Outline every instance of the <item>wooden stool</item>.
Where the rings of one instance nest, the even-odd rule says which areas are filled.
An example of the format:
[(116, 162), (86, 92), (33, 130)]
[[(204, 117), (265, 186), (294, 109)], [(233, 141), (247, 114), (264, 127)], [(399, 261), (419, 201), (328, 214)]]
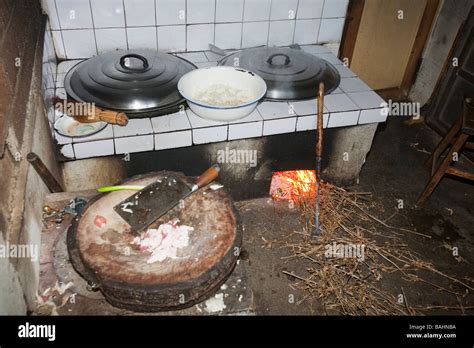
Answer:
[[(430, 196), (438, 184), (446, 173), (452, 175), (470, 180), (474, 180), (474, 173), (468, 172), (451, 166), (454, 153), (459, 153), (464, 148), (474, 150), (474, 142), (466, 142), (470, 136), (474, 136), (474, 104), (472, 98), (466, 98), (464, 101), (463, 114), (456, 122), (445, 136), (436, 147), (426, 162), (431, 168), (431, 177), (424, 190), (417, 200), (417, 204), (423, 204)], [(443, 159), (441, 155), (448, 149)], [(440, 163), (437, 162), (442, 159)]]

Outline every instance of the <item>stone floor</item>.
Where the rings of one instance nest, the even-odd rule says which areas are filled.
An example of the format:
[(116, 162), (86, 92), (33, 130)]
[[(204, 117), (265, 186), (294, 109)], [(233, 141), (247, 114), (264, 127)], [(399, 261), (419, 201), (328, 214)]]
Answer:
[[(359, 184), (351, 188), (357, 192), (371, 192), (378, 208), (369, 212), (385, 221), (389, 216), (391, 225), (418, 231), (433, 236), (430, 240), (409, 234), (405, 235), (403, 241), (449, 276), (474, 278), (474, 184), (445, 177), (423, 208), (415, 205), (416, 200), (429, 179), (429, 173), (423, 163), (439, 140), (438, 136), (424, 124), (407, 125), (406, 118), (390, 117), (385, 126), (377, 132), (369, 155), (360, 175)], [(295, 264), (288, 261), (289, 249), (282, 247), (282, 241), (295, 242), (298, 238), (294, 231), (301, 231), (296, 212), (282, 204), (269, 204), (266, 199), (238, 202), (246, 230), (243, 247), (248, 254), (250, 284), (254, 293), (257, 314), (338, 314), (324, 309), (318, 301), (308, 301), (305, 293), (294, 287), (294, 280), (287, 277), (281, 272), (291, 270), (303, 275), (308, 264)], [(430, 286), (401, 282), (396, 278), (387, 276), (381, 280), (383, 287), (392, 292), (403, 287), (407, 297), (412, 305), (459, 306), (458, 298), (449, 293), (439, 291)], [(472, 307), (464, 312), (473, 315), (474, 298), (472, 292), (463, 299), (463, 307)], [(428, 310), (425, 314), (463, 314), (460, 310), (439, 310)], [(458, 246), (460, 258), (455, 258), (448, 247)], [(404, 200), (404, 209), (397, 209), (398, 199)]]
[[(39, 293), (43, 294), (42, 298), (44, 302), (40, 302), (35, 314), (40, 315), (49, 315), (53, 314), (66, 315), (141, 315), (139, 313), (114, 307), (107, 302), (100, 291), (92, 292), (87, 289), (87, 283), (74, 269), (69, 259), (66, 243), (66, 235), (73, 216), (66, 214), (60, 224), (53, 221), (45, 221), (42, 237), (42, 245), (40, 265), (40, 282)], [(246, 263), (239, 259), (231, 275), (218, 291), (207, 300), (188, 308), (176, 311), (156, 313), (158, 315), (254, 315), (254, 304), (252, 291), (248, 285), (248, 267)], [(59, 210), (68, 204), (71, 199), (78, 196), (88, 198), (93, 196), (96, 192), (90, 191), (50, 194), (44, 204)]]
[[(429, 174), (423, 163), (440, 138), (435, 133), (423, 124), (408, 125), (403, 118), (389, 118), (387, 124), (378, 130), (370, 153), (360, 175), (360, 183), (352, 188), (358, 191), (371, 191), (378, 208), (371, 213), (383, 219), (390, 217), (390, 223), (399, 227), (409, 228), (432, 236), (428, 241), (415, 235), (406, 235), (403, 241), (443, 271), (456, 277), (470, 276), (474, 280), (474, 204), (474, 184), (446, 177), (423, 208), (416, 206), (414, 202), (428, 180)], [(293, 281), (281, 272), (292, 268), (304, 272), (306, 264), (290, 264), (285, 257), (289, 255), (289, 250), (281, 246), (281, 241), (294, 241), (295, 233), (301, 230), (297, 212), (282, 203), (275, 203), (265, 198), (236, 202), (244, 229), (243, 249), (239, 264), (227, 284), (227, 289), (223, 290), (226, 306), (224, 310), (213, 314), (256, 314), (261, 315), (338, 314), (327, 310), (317, 301), (309, 301), (304, 292), (295, 287)], [(80, 277), (71, 273), (61, 236), (68, 221), (64, 221), (62, 225), (44, 232), (41, 271), (41, 291), (54, 286), (58, 278), (66, 281), (73, 280), (74, 286), (65, 293), (73, 292), (77, 293), (75, 305), (68, 302), (56, 311), (60, 314), (133, 314), (116, 309), (109, 305), (98, 293), (88, 294)], [(460, 303), (453, 295), (422, 284), (403, 283), (388, 276), (382, 280), (384, 287), (390, 290), (403, 286), (412, 304), (422, 304), (441, 305), (457, 307)], [(474, 297), (469, 294), (462, 301), (465, 314), (473, 314)], [(207, 314), (203, 303), (185, 311), (164, 314)], [(461, 309), (426, 310), (426, 314), (462, 314)], [(461, 259), (455, 258), (447, 247), (458, 246)], [(70, 195), (56, 196), (56, 201), (66, 202)], [(404, 209), (397, 208), (399, 198), (404, 201)], [(61, 303), (63, 295), (54, 301)]]

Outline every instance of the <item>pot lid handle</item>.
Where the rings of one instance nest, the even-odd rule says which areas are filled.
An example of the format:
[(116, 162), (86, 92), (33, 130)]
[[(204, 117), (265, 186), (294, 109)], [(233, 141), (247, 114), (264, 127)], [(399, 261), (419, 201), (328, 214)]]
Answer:
[[(126, 54), (120, 58), (120, 66), (125, 69), (128, 70), (136, 72), (142, 72), (148, 69), (149, 65), (148, 61), (144, 56), (137, 54)], [(133, 68), (129, 66), (127, 66), (128, 61), (129, 63), (129, 58), (136, 58), (142, 61), (143, 65), (141, 68)]]
[(290, 57), (287, 55), (283, 53), (274, 53), (276, 54), (273, 54), (267, 59), (267, 63), (271, 64), (269, 65), (273, 65), (273, 63), (272, 62), (274, 57), (280, 56), (285, 57), (285, 60), (284, 65), (288, 65), (290, 62)]

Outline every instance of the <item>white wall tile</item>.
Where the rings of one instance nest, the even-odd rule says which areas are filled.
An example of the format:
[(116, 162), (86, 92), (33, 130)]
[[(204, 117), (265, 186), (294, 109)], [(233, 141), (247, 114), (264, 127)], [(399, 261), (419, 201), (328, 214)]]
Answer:
[(194, 64), (199, 68), (206, 68), (210, 67), (217, 66), (217, 62), (201, 62)]
[(386, 121), (387, 117), (386, 113), (387, 111), (383, 109), (369, 109), (367, 110), (362, 110), (360, 114), (359, 121), (358, 123), (361, 124), (373, 123), (384, 122)]
[(55, 87), (58, 88), (63, 88), (64, 86), (64, 79), (66, 74), (56, 74), (56, 80)]
[(288, 20), (295, 19), (297, 10), (298, 0), (272, 0), (271, 13), (270, 20)]
[(294, 113), (287, 102), (275, 102), (265, 101), (256, 106), (262, 118), (266, 120), (271, 119), (289, 117), (294, 115)]
[(178, 112), (171, 114), (152, 118), (151, 120), (154, 132), (156, 133), (169, 132), (173, 132), (177, 130), (181, 130), (190, 129), (190, 124), (187, 117), (186, 113), (184, 112)]
[(203, 52), (187, 52), (183, 53), (177, 54), (178, 56), (183, 58), (193, 63), (208, 62), (208, 60), (206, 54)]
[(139, 152), (150, 151), (154, 150), (154, 135), (150, 134), (151, 135), (138, 136), (119, 138), (114, 138), (115, 148), (115, 153), (118, 154), (134, 153)]
[(187, 51), (192, 51), (209, 50), (209, 43), (214, 44), (214, 24), (202, 24), (198, 25), (191, 25), (187, 26)]
[(324, 54), (328, 54), (330, 53), (329, 49), (324, 46), (320, 45), (307, 45), (309, 46), (304, 46), (300, 47), (306, 52), (315, 55)]
[(112, 51), (120, 49), (127, 49), (127, 45), (126, 38), (125, 28), (116, 28), (112, 29), (98, 29), (94, 31), (96, 36), (98, 53), (100, 54), (105, 52)]
[(355, 102), (358, 106), (364, 109), (374, 108), (378, 108), (382, 107), (385, 102), (378, 94), (372, 91), (368, 91), (366, 92), (362, 92), (348, 93), (349, 98)]
[(296, 20), (294, 39), (294, 43), (303, 44), (313, 44), (317, 43), (318, 39), (319, 27), (320, 23), (320, 19), (307, 19), (305, 20)]
[(207, 143), (218, 142), (227, 140), (227, 126), (220, 126), (216, 127), (212, 127), (195, 129), (192, 130), (193, 136), (193, 144), (203, 144)]
[(332, 53), (329, 53), (325, 54), (316, 54), (318, 57), (323, 59), (335, 65), (340, 64), (344, 64)]
[(55, 91), (55, 95), (60, 98), (62, 99), (66, 99), (67, 98), (67, 94), (65, 90), (65, 88), (56, 88)]
[(125, 27), (125, 20), (124, 13), (123, 0), (91, 0), (91, 3), (93, 15), (93, 19), (95, 28), (104, 28), (121, 27)]
[(355, 77), (357, 75), (354, 73), (348, 68), (344, 65), (337, 65), (335, 66), (339, 73), (341, 78)]
[(331, 1), (326, 0), (324, 4), (323, 15), (322, 13), (323, 18), (328, 18), (345, 17), (349, 0), (329, 0)]
[(156, 0), (156, 13), (157, 25), (169, 25), (186, 24), (186, 4), (185, 0)]
[[(293, 106), (294, 113), (299, 116), (306, 115), (312, 115), (317, 113), (318, 109), (318, 100), (316, 99), (310, 99), (312, 100), (293, 101), (289, 101), (288, 103), (292, 108)], [(324, 105), (323, 106), (323, 113), (328, 113), (328, 111)]]
[(302, 19), (321, 18), (323, 8), (324, 0), (299, 0), (298, 4), (297, 19)]
[(53, 44), (54, 44), (55, 51), (57, 58), (62, 59), (66, 59), (66, 54), (63, 42), (62, 35), (62, 31), (52, 31)]
[(78, 143), (93, 142), (98, 140), (113, 139), (114, 135), (113, 130), (113, 126), (109, 123), (105, 128), (98, 132), (89, 136), (79, 137), (77, 137), (73, 138), (73, 143)]
[(227, 23), (223, 24), (215, 24), (215, 45), (222, 49), (238, 49), (241, 47), (242, 33), (242, 23)]
[(336, 94), (344, 94), (344, 90), (343, 92), (342, 89), (339, 87), (338, 87), (333, 91), (332, 90), (331, 95)]
[(185, 130), (187, 131), (182, 131), (170, 133), (161, 133), (155, 135), (155, 150), (159, 150), (176, 148), (190, 146), (192, 145), (192, 130)]
[(356, 125), (359, 117), (360, 111), (346, 111), (348, 112), (343, 112), (331, 113), (329, 119), (328, 128), (337, 127)]
[(243, 12), (244, 0), (216, 0), (216, 23), (229, 22), (241, 22), (243, 17)]
[(268, 46), (284, 46), (289, 45), (293, 43), (293, 37), (295, 24), (295, 20), (288, 20), (286, 21), (270, 21), (269, 35), (268, 42)]
[(331, 94), (325, 96), (324, 101), (324, 106), (332, 113), (334, 112), (349, 111), (361, 109), (345, 94)]
[(343, 30), (344, 24), (344, 18), (324, 19), (324, 17), (321, 21), (321, 26), (320, 26), (318, 42), (319, 43), (340, 42)]
[(45, 88), (48, 89), (54, 89), (55, 85), (56, 65), (54, 62), (45, 62), (43, 63), (42, 64), (42, 82)]
[(252, 122), (263, 121), (263, 119), (257, 109), (254, 109), (250, 114), (245, 117), (241, 119), (230, 121), (229, 120), (229, 124), (245, 123)]
[(52, 35), (52, 31), (48, 29), (44, 32), (43, 51), (43, 57), (42, 62), (46, 62), (55, 63), (56, 61), (56, 57)]
[(127, 27), (130, 26), (152, 26), (156, 25), (155, 14), (155, 0), (124, 0), (125, 12), (126, 23)]
[(269, 20), (264, 22), (247, 22), (243, 23), (242, 42), (242, 48), (254, 47), (267, 44), (269, 27)]
[(43, 10), (47, 13), (49, 20), (50, 28), (53, 30), (59, 30), (60, 28), (59, 21), (56, 9), (55, 0), (41, 0), (41, 5)]
[(67, 144), (69, 145), (62, 146), (60, 150), (61, 153), (64, 157), (72, 159), (75, 158), (74, 153), (73, 147), (71, 144)]
[(188, 0), (187, 3), (187, 12), (186, 10), (187, 18), (187, 23), (191, 24), (200, 23), (214, 23), (215, 15), (215, 0)]
[(128, 28), (126, 29), (127, 33), (127, 40), (129, 49), (150, 49), (157, 50), (157, 38), (156, 27), (152, 27)]
[(51, 68), (49, 67), (49, 63), (45, 63), (43, 64), (42, 73), (42, 91), (46, 100), (46, 94), (51, 94), (46, 92), (49, 90), (53, 90), (54, 92), (55, 86), (54, 75), (55, 74), (51, 73)]
[(60, 25), (62, 29), (76, 29), (91, 28), (93, 27), (92, 20), (90, 5), (89, 0), (56, 0), (56, 4)]
[(158, 49), (161, 51), (175, 52), (186, 51), (186, 25), (176, 25), (174, 26), (161, 26), (157, 27), (158, 43)]
[(369, 91), (372, 89), (360, 79), (357, 77), (352, 77), (350, 78), (342, 78), (339, 86), (343, 91), (347, 93), (352, 92), (356, 92)]
[(211, 51), (206, 51), (204, 52), (206, 56), (208, 61), (211, 62), (217, 62), (223, 58), (223, 56), (218, 54)]
[(337, 56), (339, 52), (340, 43), (339, 41), (337, 42), (331, 43), (327, 43), (323, 45), (328, 48), (330, 52), (336, 56)]
[(271, 0), (245, 0), (244, 11), (244, 21), (265, 21), (270, 19), (271, 5)]
[(89, 58), (97, 53), (95, 38), (94, 33), (92, 29), (86, 29), (84, 30), (80, 29), (78, 30), (66, 30), (62, 31), (63, 40), (65, 48), (67, 59)]
[(74, 144), (74, 151), (76, 159), (89, 158), (94, 157), (105, 156), (114, 154), (114, 143), (113, 139), (108, 139), (110, 140), (105, 140), (89, 142), (84, 143)]
[(115, 137), (124, 137), (141, 135), (154, 133), (151, 122), (149, 118), (144, 118), (142, 119), (130, 119), (126, 126), (120, 126), (114, 125), (113, 127)]
[(72, 139), (71, 137), (67, 137), (63, 136), (55, 131), (54, 135), (55, 141), (56, 139), (57, 144), (61, 145), (68, 144), (72, 144)]
[(229, 131), (228, 140), (232, 140), (249, 138), (258, 137), (262, 136), (263, 128), (263, 121), (259, 122), (253, 122), (238, 124), (233, 124), (229, 125)]
[(62, 62), (58, 64), (57, 71), (58, 74), (65, 74), (73, 67), (79, 63), (83, 61), (84, 60), (68, 60), (66, 61), (62, 61)]
[(291, 117), (293, 118), (278, 119), (274, 120), (265, 120), (264, 122), (263, 131), (263, 135), (269, 135), (287, 133), (294, 132), (296, 127), (296, 117)]
[(187, 115), (190, 123), (193, 129), (198, 128), (210, 127), (222, 125), (228, 124), (225, 122), (217, 121), (204, 119), (198, 116), (192, 111), (189, 109), (187, 109), (186, 112)]
[[(299, 116), (297, 120), (296, 129), (296, 131), (300, 131), (315, 130), (317, 127), (317, 116), (315, 115), (310, 115), (306, 116)], [(330, 114), (323, 114), (323, 128), (327, 128), (328, 123)]]

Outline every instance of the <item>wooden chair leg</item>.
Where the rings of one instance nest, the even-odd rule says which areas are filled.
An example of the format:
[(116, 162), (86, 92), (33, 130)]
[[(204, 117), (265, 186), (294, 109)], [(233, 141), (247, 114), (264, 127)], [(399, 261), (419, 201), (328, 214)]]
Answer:
[(461, 133), (457, 139), (454, 144), (449, 150), (449, 151), (430, 179), (424, 190), (417, 200), (417, 204), (420, 205), (424, 203), (430, 196), (446, 172), (448, 167), (452, 161), (452, 157), (454, 153), (459, 151), (467, 141), (469, 135)]
[(443, 153), (453, 140), (453, 139), (461, 128), (462, 124), (462, 117), (460, 117), (454, 124), (439, 144), (435, 148), (432, 153), (426, 161), (424, 165), (431, 167), (431, 174), (433, 174), (433, 169), (439, 156)]

